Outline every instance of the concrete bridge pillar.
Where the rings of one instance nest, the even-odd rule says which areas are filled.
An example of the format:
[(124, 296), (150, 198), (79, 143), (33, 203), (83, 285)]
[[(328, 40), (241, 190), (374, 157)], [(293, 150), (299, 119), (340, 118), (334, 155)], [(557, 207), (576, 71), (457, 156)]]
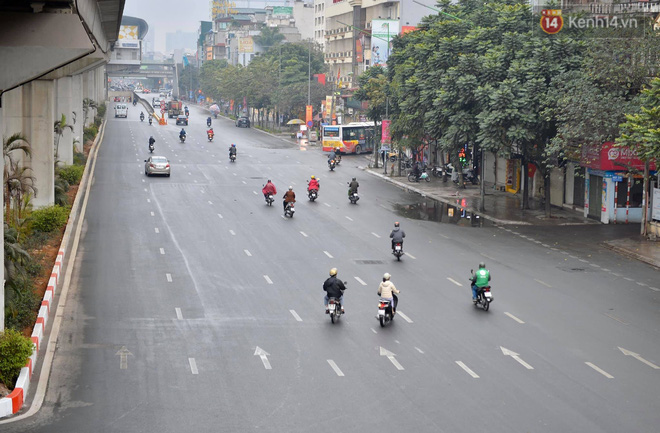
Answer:
[[(66, 124), (73, 126), (73, 118), (72, 85), (73, 81), (72, 77), (68, 76), (56, 80), (57, 85), (56, 90), (57, 95), (56, 102), (55, 121), (61, 120), (63, 113), (66, 119)], [(73, 164), (73, 132), (70, 128), (65, 128), (61, 136), (55, 135), (55, 140), (57, 144), (56, 149), (56, 157), (62, 164), (69, 165)]]
[[(96, 102), (96, 95), (94, 91), (94, 86), (93, 71), (88, 71), (82, 74), (83, 84), (83, 99), (90, 99)], [(96, 109), (88, 106), (86, 120), (83, 126), (87, 127), (93, 124), (94, 118), (96, 115)]]
[(73, 139), (75, 150), (82, 153), (83, 147), (83, 130), (84, 126), (83, 123), (84, 119), (83, 106), (83, 78), (82, 74), (78, 74), (71, 77), (72, 83), (71, 85), (72, 89), (71, 105), (72, 116), (73, 116), (70, 123), (74, 126), (73, 135)]
[(16, 133), (21, 133), (25, 134), (23, 122), (23, 101), (22, 88), (19, 87), (2, 94), (2, 107), (3, 127), (1, 131), (3, 138), (5, 139)]
[(32, 154), (27, 165), (32, 169), (31, 175), (35, 177), (34, 185), (38, 192), (31, 203), (36, 208), (52, 205), (54, 201), (54, 150), (53, 127), (55, 119), (55, 84), (53, 80), (35, 80), (23, 86), (23, 115), (25, 128), (24, 133), (32, 149)]

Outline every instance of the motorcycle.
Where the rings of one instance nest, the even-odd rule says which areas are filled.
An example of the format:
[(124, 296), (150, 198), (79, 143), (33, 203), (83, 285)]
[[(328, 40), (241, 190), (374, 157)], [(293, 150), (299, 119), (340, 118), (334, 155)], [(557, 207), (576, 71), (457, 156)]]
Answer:
[(402, 247), (402, 243), (400, 242), (396, 242), (394, 245), (392, 253), (394, 255), (397, 257), (397, 261), (400, 261), (401, 256), (404, 254)]
[(272, 194), (268, 194), (265, 198), (266, 202), (268, 206), (272, 206), (274, 199)]
[(427, 169), (423, 169), (421, 175), (420, 173), (419, 177), (415, 176), (415, 174), (411, 172), (408, 176), (408, 180), (411, 182), (418, 182), (423, 181), (430, 182), (430, 178), (426, 170)]
[[(485, 312), (489, 310), (489, 305), (494, 299), (492, 295), (490, 286), (486, 286), (478, 288), (477, 293), (477, 301), (474, 305), (478, 308), (482, 308)], [(471, 270), (472, 277), (474, 275), (473, 270)], [(472, 278), (469, 280), (472, 281)]]
[(142, 113), (140, 116), (140, 121), (143, 122), (144, 120), (144, 116)]
[[(360, 197), (359, 196), (356, 190), (351, 192), (349, 188), (349, 193), (348, 197), (351, 204), (356, 204)], [(349, 184), (350, 186), (350, 183)]]
[(149, 120), (149, 124), (151, 127), (152, 123), (152, 119), (150, 116)]
[(152, 152), (156, 149), (155, 148), (153, 144), (149, 144), (149, 149), (150, 153), (154, 153)]
[(463, 176), (464, 182), (470, 182), (474, 185), (478, 185), (479, 184), (479, 180), (475, 173), (473, 169), (469, 168), (465, 168), (464, 170), (463, 168)]
[(211, 125), (211, 121), (209, 121), (211, 120), (207, 121), (207, 127), (209, 127), (210, 129)]
[(236, 154), (230, 154), (229, 158), (232, 163), (236, 161)]
[(341, 154), (337, 153), (336, 155), (335, 162), (337, 166), (341, 163), (341, 158), (342, 160)]
[(334, 171), (334, 169), (336, 166), (336, 160), (334, 159), (328, 161), (328, 164), (330, 171)]
[(179, 136), (180, 140), (181, 143), (185, 143), (186, 137), (186, 135), (181, 135)]
[[(386, 299), (380, 298), (378, 306), (378, 314), (376, 317), (379, 321), (382, 328), (389, 322), (393, 321), (394, 315), (392, 309), (391, 301)], [(393, 295), (395, 300), (394, 304), (397, 305), (397, 299), (396, 295)]]
[(433, 176), (438, 178), (443, 177), (443, 167), (441, 166), (434, 166), (431, 170), (431, 172)]
[(287, 216), (291, 218), (293, 218), (294, 213), (295, 211), (293, 202), (288, 202), (285, 209), (284, 215), (285, 217)]
[(318, 192), (316, 189), (312, 189), (308, 191), (308, 197), (311, 202), (314, 202), (318, 197)]
[(334, 323), (339, 320), (339, 319), (343, 313), (343, 310), (339, 299), (332, 297), (328, 298), (328, 309), (330, 317), (332, 323)]
[(215, 137), (211, 134), (207, 134), (208, 141), (211, 142), (213, 141), (213, 137)]

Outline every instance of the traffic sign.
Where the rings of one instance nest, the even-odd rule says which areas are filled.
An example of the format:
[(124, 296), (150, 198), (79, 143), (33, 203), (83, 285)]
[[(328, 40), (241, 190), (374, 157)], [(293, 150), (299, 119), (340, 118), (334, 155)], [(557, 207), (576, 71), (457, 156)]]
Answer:
[(307, 120), (307, 126), (310, 128), (314, 127), (313, 126), (313, 121), (309, 120), (308, 122)]

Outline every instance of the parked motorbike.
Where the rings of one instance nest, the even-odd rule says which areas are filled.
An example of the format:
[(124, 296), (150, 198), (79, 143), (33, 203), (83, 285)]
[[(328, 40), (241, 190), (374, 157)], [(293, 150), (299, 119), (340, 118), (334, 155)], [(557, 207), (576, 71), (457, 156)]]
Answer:
[(464, 170), (463, 168), (463, 176), (464, 182), (470, 182), (474, 185), (475, 185), (479, 184), (479, 180), (475, 173), (473, 169), (469, 168), (465, 168)]
[(342, 306), (340, 302), (337, 298), (330, 297), (328, 301), (328, 309), (330, 317), (332, 323), (334, 323), (339, 320), (339, 319), (343, 313)]
[(334, 159), (328, 161), (328, 164), (330, 171), (334, 171), (334, 170), (336, 166), (336, 160)]
[(272, 194), (268, 194), (265, 198), (266, 202), (268, 206), (272, 206), (274, 199)]
[(308, 191), (308, 197), (311, 202), (314, 202), (318, 197), (318, 192), (316, 189), (312, 189)]
[(293, 202), (288, 202), (290, 203), (287, 203), (284, 214), (285, 218), (287, 216), (291, 218), (293, 218), (294, 213), (295, 211)]
[(236, 161), (236, 155), (234, 154), (230, 154), (229, 158), (232, 163)]
[(156, 149), (155, 148), (153, 144), (149, 144), (149, 149), (150, 153), (154, 153), (152, 152)]
[[(484, 287), (478, 288), (477, 295), (477, 301), (474, 305), (478, 308), (482, 308), (485, 312), (489, 310), (489, 305), (494, 299), (492, 295), (490, 286), (486, 286)], [(474, 275), (473, 270), (471, 270), (471, 274)], [(472, 278), (469, 280), (472, 281)]]
[(411, 172), (408, 176), (408, 180), (411, 182), (418, 182), (423, 181), (430, 182), (430, 178), (426, 170), (424, 168), (418, 178), (415, 174)]
[[(391, 301), (386, 299), (380, 298), (378, 306), (378, 315), (375, 317), (379, 320), (381, 327), (384, 327), (385, 325), (393, 320), (394, 316), (392, 309)], [(397, 299), (396, 295), (393, 294), (395, 302), (394, 303), (396, 309)]]
[(441, 166), (434, 166), (431, 170), (432, 175), (435, 177), (439, 178), (443, 177), (443, 167)]
[(397, 257), (397, 261), (400, 261), (401, 256), (404, 254), (402, 247), (402, 243), (400, 242), (396, 242), (392, 251), (392, 254), (396, 256)]

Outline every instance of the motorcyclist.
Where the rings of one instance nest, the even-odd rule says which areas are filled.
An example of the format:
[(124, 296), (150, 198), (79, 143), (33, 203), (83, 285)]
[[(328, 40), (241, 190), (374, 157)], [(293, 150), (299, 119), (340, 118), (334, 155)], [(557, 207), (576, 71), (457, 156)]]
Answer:
[(420, 180), (421, 172), (420, 162), (418, 161), (413, 164), (412, 174), (414, 175), (416, 181)]
[(209, 127), (211, 126), (211, 122), (212, 122), (210, 115), (208, 118), (207, 116), (207, 126)]
[(235, 144), (231, 144), (231, 146), (229, 148), (229, 154), (230, 160), (232, 155), (236, 156), (237, 152), (236, 146)]
[(339, 299), (342, 309), (342, 314), (345, 313), (344, 308), (343, 292), (347, 289), (346, 288), (343, 282), (337, 278), (337, 268), (332, 268), (329, 273), (330, 277), (325, 281), (323, 285), (323, 290), (327, 293), (324, 297), (324, 303), (326, 310), (326, 314), (329, 314), (328, 303), (330, 297), (334, 298)]
[(333, 148), (330, 152), (329, 156), (328, 157), (328, 162), (329, 164), (332, 160), (336, 160), (337, 156), (335, 149)]
[(391, 277), (389, 273), (385, 273), (383, 276), (383, 280), (380, 284), (378, 290), (378, 294), (381, 299), (389, 300), (392, 310), (393, 317), (398, 303), (398, 297), (395, 295), (401, 293), (390, 280)]
[(400, 226), (399, 222), (395, 222), (394, 227), (390, 234), (390, 237), (392, 240), (391, 246), (394, 251), (395, 244), (399, 242), (403, 246), (403, 241), (405, 237), (405, 233), (400, 227)]
[(180, 140), (184, 139), (186, 136), (186, 132), (184, 128), (182, 128), (179, 135)]
[(275, 186), (271, 181), (269, 178), (266, 184), (262, 189), (262, 193), (264, 194), (264, 198), (267, 199), (269, 194), (270, 195), (276, 195), (277, 191)]
[(320, 188), (320, 184), (318, 180), (316, 179), (314, 175), (312, 175), (310, 180), (308, 183), (308, 192), (309, 192), (316, 189), (317, 193)]
[(293, 190), (292, 186), (289, 186), (288, 191), (284, 194), (283, 199), (283, 207), (286, 212), (286, 210), (287, 203), (295, 203), (295, 194)]
[(185, 115), (188, 116), (189, 116), (189, 110), (188, 106), (185, 106), (184, 109)]
[(142, 111), (140, 114), (140, 120), (143, 121), (144, 119), (144, 114)]
[(487, 270), (484, 262), (479, 262), (479, 268), (475, 274), (474, 272), (469, 280), (473, 283), (471, 284), (473, 303), (477, 303), (477, 294), (479, 289), (488, 286), (491, 278), (490, 275), (489, 270)]
[(211, 138), (212, 140), (214, 137), (214, 132), (212, 127), (208, 130), (207, 131), (207, 136)]
[(152, 125), (152, 117), (149, 117), (149, 124)]
[(348, 194), (349, 198), (353, 193), (356, 193), (357, 195), (359, 184), (354, 176), (352, 179), (352, 180), (349, 185)]
[(156, 141), (154, 137), (152, 136), (151, 135), (148, 141), (149, 143), (149, 144), (150, 149), (153, 145), (154, 146), (155, 141)]

